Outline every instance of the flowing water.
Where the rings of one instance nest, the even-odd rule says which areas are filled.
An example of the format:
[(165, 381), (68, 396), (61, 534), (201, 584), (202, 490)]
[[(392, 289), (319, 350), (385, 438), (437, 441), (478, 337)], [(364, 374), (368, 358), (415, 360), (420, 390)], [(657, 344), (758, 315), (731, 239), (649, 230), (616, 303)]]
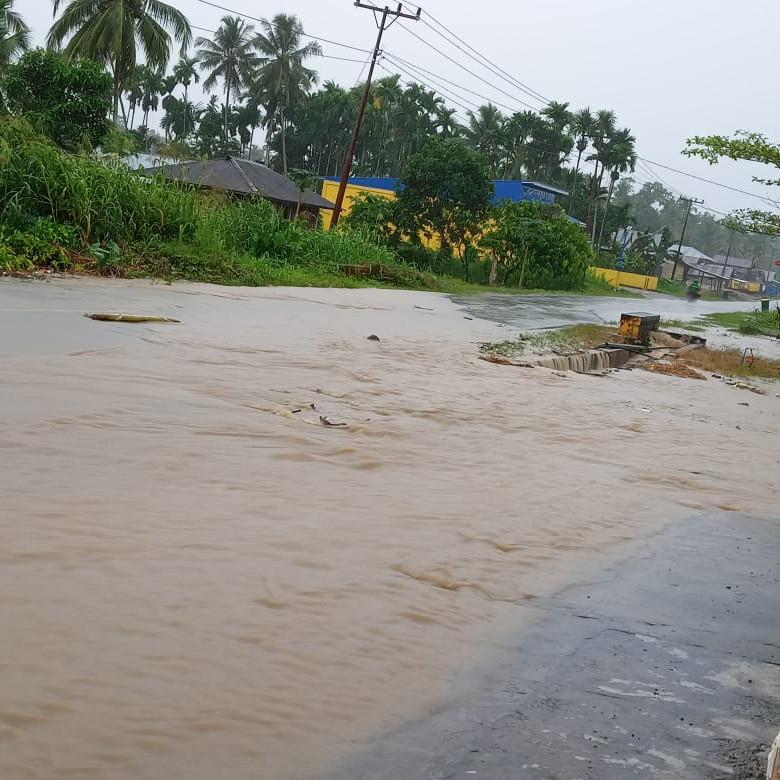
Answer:
[[(780, 426), (777, 399), (709, 383), (628, 371), (597, 377), (494, 365), (478, 360), (476, 342), (505, 335), (507, 329), (471, 320), (443, 296), (385, 291), (244, 290), (84, 282), (0, 286), (0, 778), (312, 779), (364, 742), (455, 697), (462, 671), (534, 611), (540, 598), (578, 577), (584, 568), (683, 515), (711, 507), (773, 513)], [(94, 310), (163, 314), (180, 318), (181, 325), (98, 323), (80, 317)]]

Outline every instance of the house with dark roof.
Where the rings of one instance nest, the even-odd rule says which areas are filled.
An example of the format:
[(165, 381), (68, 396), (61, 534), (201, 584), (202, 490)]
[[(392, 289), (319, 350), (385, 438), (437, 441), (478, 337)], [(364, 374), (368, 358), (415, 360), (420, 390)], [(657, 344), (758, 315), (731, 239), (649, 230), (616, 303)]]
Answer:
[(161, 172), (167, 180), (185, 183), (202, 188), (225, 192), (238, 196), (260, 196), (272, 202), (290, 219), (299, 212), (315, 221), (320, 209), (333, 209), (334, 203), (311, 190), (302, 190), (291, 180), (260, 163), (230, 156), (203, 161), (186, 161), (146, 169), (143, 173), (150, 175)]

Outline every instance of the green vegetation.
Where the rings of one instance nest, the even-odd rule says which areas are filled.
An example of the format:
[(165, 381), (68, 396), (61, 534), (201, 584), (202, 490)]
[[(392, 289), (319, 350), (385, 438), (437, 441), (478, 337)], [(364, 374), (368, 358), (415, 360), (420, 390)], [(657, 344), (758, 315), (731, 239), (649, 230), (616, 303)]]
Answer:
[(563, 353), (571, 353), (594, 348), (608, 341), (615, 333), (614, 326), (584, 323), (560, 328), (522, 333), (515, 339), (498, 342), (487, 342), (480, 345), (480, 351), (484, 354), (511, 358), (520, 356), (529, 352), (544, 353), (550, 352)]
[[(354, 175), (401, 176), (398, 201), (380, 205), (367, 199), (339, 229), (326, 234), (272, 214), (258, 203), (236, 203), (136, 177), (117, 162), (107, 163), (96, 155), (139, 150), (194, 160), (229, 153), (263, 160), (303, 185), (341, 170), (362, 89), (360, 83), (347, 90), (329, 81), (317, 90), (318, 74), (310, 65), (323, 53), (295, 15), (280, 14), (252, 25), (239, 16), (224, 16), (217, 30), (193, 43), (190, 22), (174, 5), (163, 1), (53, 0), (55, 18), (46, 40), (50, 51), (28, 52), (30, 32), (11, 0), (0, 0), (0, 112), (24, 121), (4, 123), (0, 135), (0, 161), (9, 165), (0, 172), (2, 267), (20, 271), (38, 266), (122, 274), (147, 273), (238, 281), (309, 277), (319, 283), (378, 284), (464, 291), (497, 285), (509, 290), (551, 289), (613, 294), (611, 287), (586, 273), (593, 256), (587, 241), (603, 248), (607, 265), (616, 255), (613, 233), (626, 222), (628, 211), (617, 201), (622, 177), (635, 169), (635, 140), (629, 129), (620, 129), (613, 111), (570, 110), (569, 104), (552, 101), (540, 110), (504, 114), (492, 104), (480, 106), (461, 124), (441, 96), (426, 87), (391, 75), (374, 81), (353, 167)], [(567, 210), (586, 222), (586, 231), (568, 222), (560, 209), (529, 203), (490, 206), (493, 178), (539, 179), (571, 191)], [(191, 102), (188, 90), (202, 76), (205, 89), (214, 93), (206, 105)], [(56, 142), (60, 150), (29, 131), (29, 127)], [(584, 160), (593, 164), (594, 173), (583, 174)], [(576, 166), (567, 167), (576, 148)], [(164, 137), (149, 128), (158, 123)]]
[(60, 146), (70, 151), (94, 149), (106, 138), (110, 124), (108, 119), (113, 83), (111, 76), (98, 63), (88, 60), (70, 62), (56, 52), (39, 49), (23, 55), (18, 63), (8, 66), (0, 83), (0, 92), (4, 95), (6, 108), (12, 115), (21, 116), (37, 130), (52, 139)]
[(776, 336), (780, 333), (780, 311), (776, 308), (768, 311), (755, 310), (750, 312), (726, 312), (703, 315), (700, 319), (705, 322), (715, 324), (746, 335), (765, 334)]
[(693, 332), (700, 332), (705, 330), (705, 326), (700, 319), (694, 320), (666, 319), (662, 319), (660, 325), (661, 329), (683, 330)]

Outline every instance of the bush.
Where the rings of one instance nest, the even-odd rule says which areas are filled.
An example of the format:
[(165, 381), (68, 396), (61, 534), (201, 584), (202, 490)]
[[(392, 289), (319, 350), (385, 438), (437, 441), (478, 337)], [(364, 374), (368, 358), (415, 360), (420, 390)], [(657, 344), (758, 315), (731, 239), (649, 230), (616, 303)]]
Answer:
[(23, 228), (0, 224), (0, 266), (7, 271), (31, 270), (36, 267), (46, 267), (54, 269), (68, 269), (72, 264), (67, 248), (73, 244), (76, 236), (76, 231), (73, 227), (56, 223), (48, 218), (38, 218)]

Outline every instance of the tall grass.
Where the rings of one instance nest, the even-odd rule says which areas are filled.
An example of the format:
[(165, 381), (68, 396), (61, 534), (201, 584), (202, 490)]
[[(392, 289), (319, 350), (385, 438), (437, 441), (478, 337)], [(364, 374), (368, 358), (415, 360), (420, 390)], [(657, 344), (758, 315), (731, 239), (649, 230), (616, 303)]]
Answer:
[(158, 177), (147, 179), (140, 177), (120, 162), (106, 162), (93, 157), (65, 153), (51, 142), (37, 135), (22, 120), (3, 117), (0, 121), (0, 221), (21, 226), (38, 217), (45, 217), (75, 227), (83, 244), (112, 240), (137, 240), (152, 236), (186, 238), (193, 235), (198, 216), (198, 203), (196, 193), (173, 186)]

